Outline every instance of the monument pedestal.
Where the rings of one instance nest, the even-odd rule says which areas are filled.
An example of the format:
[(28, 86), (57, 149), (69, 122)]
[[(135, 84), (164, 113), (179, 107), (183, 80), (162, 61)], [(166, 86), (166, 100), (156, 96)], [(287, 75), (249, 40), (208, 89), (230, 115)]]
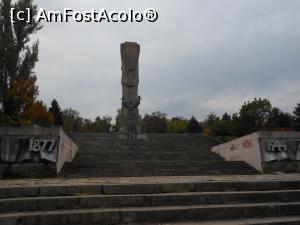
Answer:
[(136, 141), (134, 140), (141, 141), (146, 141), (147, 139), (147, 135), (145, 133), (141, 133), (137, 134), (134, 136), (129, 136), (128, 133), (119, 133), (118, 135), (118, 139), (121, 140)]

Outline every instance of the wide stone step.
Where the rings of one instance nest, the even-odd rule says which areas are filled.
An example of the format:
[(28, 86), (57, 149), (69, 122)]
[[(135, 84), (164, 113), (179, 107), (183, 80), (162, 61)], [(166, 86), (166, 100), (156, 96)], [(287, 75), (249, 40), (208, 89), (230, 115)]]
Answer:
[[(243, 175), (256, 174), (249, 171), (241, 172), (240, 173), (236, 172), (223, 173), (219, 171), (209, 171), (206, 173), (197, 172), (193, 173), (183, 173), (185, 172), (179, 173), (170, 173), (166, 172), (150, 173), (146, 174), (146, 176), (189, 176), (208, 175)], [(118, 176), (124, 177), (130, 177), (145, 176), (145, 173), (121, 173), (117, 176), (117, 175), (110, 173), (104, 174), (106, 173), (100, 173), (102, 174), (96, 173), (91, 173), (93, 174), (88, 173), (84, 173), (76, 174), (72, 173), (68, 174), (66, 172), (65, 176), (67, 176), (70, 178), (94, 178), (101, 177), (106, 178), (113, 177), (120, 177)]]
[(116, 170), (115, 173), (120, 172), (119, 176), (115, 174), (112, 172), (105, 172), (91, 171), (93, 172), (80, 171), (76, 173), (70, 172), (71, 173), (66, 173), (63, 175), (69, 175), (70, 178), (75, 177), (80, 178), (84, 178), (85, 176), (89, 178), (106, 177), (104, 178), (111, 177), (117, 177), (122, 176), (126, 177), (147, 176), (196, 176), (200, 174), (201, 176), (208, 175), (247, 175), (251, 174), (255, 175), (255, 173), (248, 171), (241, 172), (229, 171), (225, 173), (223, 173), (217, 170), (201, 171), (183, 171), (179, 170), (175, 171), (162, 170), (147, 172), (143, 171), (141, 172), (137, 172), (131, 171), (127, 172), (120, 170)]
[(226, 167), (221, 167), (225, 170), (224, 171), (220, 171), (220, 169), (215, 167), (179, 167), (175, 168), (169, 167), (150, 167), (152, 166), (138, 168), (122, 166), (118, 167), (117, 166), (113, 167), (90, 167), (90, 168), (78, 166), (76, 170), (66, 168), (63, 172), (65, 173), (63, 174), (70, 173), (82, 173), (80, 172), (89, 173), (109, 173), (124, 172), (128, 172), (132, 173), (133, 172), (139, 173), (143, 172), (148, 173), (154, 173), (159, 171), (164, 172), (174, 172), (179, 171), (188, 173), (191, 172), (191, 173), (196, 172), (206, 173), (210, 171), (218, 171), (225, 174), (229, 174), (232, 172), (237, 172), (237, 173), (241, 172), (246, 171), (253, 172), (254, 175), (258, 173), (250, 169), (252, 168), (248, 168), (232, 167), (234, 168)]
[(9, 198), (32, 197), (55, 196), (62, 196), (93, 195), (118, 195), (141, 194), (179, 193), (190, 192), (210, 192), (243, 191), (245, 192), (250, 191), (265, 191), (288, 190), (296, 190), (300, 189), (300, 181), (274, 181), (271, 180), (267, 181), (204, 181), (200, 182), (176, 183), (143, 183), (113, 184), (89, 184), (59, 185), (59, 181), (56, 185), (43, 185), (21, 186), (23, 185), (4, 187), (0, 187), (0, 199)]
[(295, 174), (287, 175), (223, 176), (198, 176), (188, 177), (184, 176), (146, 177), (127, 178), (123, 177), (112, 178), (54, 179), (34, 179), (1, 181), (0, 190), (0, 225), (50, 225), (54, 224), (79, 225), (98, 225), (102, 224), (109, 225), (149, 225), (174, 224), (188, 225), (194, 221), (199, 221), (203, 224), (223, 225), (246, 224), (270, 224), (274, 225), (283, 224), (287, 225), (298, 224), (300, 215), (300, 184), (299, 175)]
[(5, 213), (11, 212), (34, 211), (69, 209), (105, 208), (120, 207), (137, 207), (160, 206), (192, 205), (226, 204), (239, 203), (253, 203), (282, 202), (296, 202), (300, 201), (300, 190), (281, 190), (277, 191), (262, 191), (240, 192), (214, 192), (168, 193), (141, 195), (92, 195), (70, 196), (38, 197), (33, 198), (29, 197), (4, 199), (0, 199), (0, 212)]
[(109, 168), (107, 170), (95, 169), (78, 169), (76, 172), (72, 171), (68, 171), (64, 172), (64, 176), (66, 174), (75, 174), (92, 174), (96, 176), (107, 175), (111, 174), (114, 177), (119, 177), (116, 173), (132, 175), (137, 174), (141, 174), (147, 176), (148, 176), (152, 174), (162, 173), (157, 175), (172, 175), (174, 176), (182, 174), (190, 175), (199, 173), (200, 174), (208, 175), (211, 173), (218, 173), (226, 175), (235, 174), (240, 174), (244, 172), (248, 172), (253, 174), (257, 174), (250, 170), (246, 170), (246, 169), (238, 171), (234, 170), (227, 170), (224, 172), (220, 172), (219, 169), (187, 169), (168, 169), (164, 168), (153, 170), (154, 169), (142, 170), (137, 170), (125, 168), (117, 168), (113, 169)]
[[(179, 168), (183, 169), (196, 168), (203, 168), (208, 170), (214, 168), (221, 170), (219, 169), (229, 169), (248, 168), (253, 170), (250, 166), (246, 166), (242, 164), (233, 164), (227, 163), (229, 164), (220, 163), (221, 165), (194, 163), (189, 164), (185, 163), (178, 163), (178, 164), (170, 162), (166, 163), (156, 164), (158, 163), (144, 162), (97, 162), (99, 163), (93, 165), (89, 165), (84, 163), (81, 163), (73, 164), (71, 168), (71, 165), (70, 167), (66, 166), (66, 169), (70, 168), (71, 169), (75, 171), (79, 168), (85, 168), (89, 169), (97, 168), (101, 169), (116, 168), (135, 169), (146, 169), (150, 168), (154, 170), (158, 168), (168, 168), (173, 169), (175, 170)], [(76, 170), (72, 168), (74, 164), (76, 167)]]
[[(98, 164), (94, 164), (90, 166), (97, 165), (103, 165), (126, 164), (130, 165), (135, 164), (149, 164), (153, 165), (172, 164), (177, 164), (188, 165), (192, 164), (201, 165), (214, 165), (216, 166), (221, 165), (248, 165), (240, 161), (233, 161), (227, 162), (229, 161), (209, 160), (205, 161), (194, 159), (196, 160), (166, 160), (158, 159), (154, 161), (141, 159), (137, 160), (121, 159), (122, 160), (108, 159), (99, 159), (97, 160), (92, 160)], [(76, 160), (72, 162), (73, 165), (77, 164), (82, 163), (86, 164), (91, 161), (87, 160), (78, 161)], [(71, 165), (71, 163), (70, 163), (66, 165)], [(219, 163), (216, 165), (215, 164)]]
[[(148, 176), (162, 176), (160, 175), (169, 176), (171, 175), (176, 176), (182, 176), (202, 174), (203, 175), (217, 174), (224, 175), (234, 175), (234, 174), (238, 175), (244, 173), (242, 172), (229, 171), (223, 172), (223, 173), (218, 170), (166, 170), (146, 171), (145, 170), (141, 171), (127, 171), (124, 169), (125, 170), (104, 171), (96, 171), (98, 170), (91, 171), (79, 171), (75, 173), (73, 172), (67, 172), (63, 174), (67, 174), (72, 175), (84, 174), (89, 175), (89, 174), (96, 177), (106, 176), (118, 177), (115, 173), (120, 173), (120, 175), (127, 175), (131, 177), (136, 175), (141, 174)], [(243, 171), (247, 172), (251, 173), (251, 171), (247, 170)]]
[[(246, 218), (230, 220), (216, 220), (201, 222), (187, 222), (181, 223), (183, 222), (153, 223), (141, 223), (135, 224), (137, 223), (131, 223), (130, 225), (299, 225), (300, 223), (300, 216), (282, 216), (280, 217), (275, 217), (255, 218)], [(123, 225), (127, 225), (129, 224), (120, 224)]]
[(145, 172), (145, 175), (149, 173), (154, 173), (159, 171), (162, 172), (182, 172), (191, 173), (195, 172), (208, 173), (209, 171), (213, 172), (214, 171), (219, 172), (226, 174), (231, 174), (229, 173), (234, 172), (238, 173), (241, 172), (246, 171), (253, 172), (254, 175), (258, 173), (254, 171), (250, 168), (244, 167), (246, 168), (236, 167), (225, 167), (227, 166), (221, 167), (225, 170), (224, 171), (220, 171), (220, 168), (212, 167), (213, 166), (207, 167), (177, 167), (171, 168), (173, 167), (163, 167), (139, 166), (141, 167), (136, 169), (133, 167), (122, 166), (108, 167), (89, 167), (91, 168), (78, 166), (76, 170), (66, 168), (63, 172), (65, 173), (63, 174), (70, 173), (94, 173), (92, 172), (99, 173), (100, 176), (102, 172), (103, 173), (111, 173), (113, 174), (117, 172), (140, 173)]
[[(204, 156), (208, 156), (209, 155), (200, 154), (196, 154), (194, 153), (191, 155), (187, 153), (183, 154), (182, 153), (178, 154), (171, 153), (169, 154), (160, 153), (158, 154), (149, 153), (149, 154), (145, 153), (141, 154), (142, 153), (123, 153), (125, 152), (119, 153), (115, 153), (111, 152), (106, 154), (99, 153), (97, 154), (89, 153), (85, 152), (85, 154), (81, 154), (79, 153), (78, 157), (80, 157), (80, 160), (90, 160), (94, 161), (95, 160), (94, 156), (98, 157), (103, 160), (108, 159), (116, 159), (120, 160), (128, 158), (129, 159), (147, 159), (152, 158), (159, 159), (172, 160), (176, 160), (180, 159), (178, 157), (180, 156), (182, 160), (186, 159), (187, 160), (195, 160), (197, 159), (202, 161)], [(215, 156), (215, 157), (210, 156), (208, 159), (210, 161), (224, 161), (219, 156)]]
[(0, 215), (0, 224), (19, 225), (19, 224), (26, 225), (52, 225), (63, 224), (67, 225), (92, 224), (102, 224), (104, 225), (136, 222), (175, 222), (197, 220), (202, 219), (200, 220), (232, 219), (251, 216), (254, 217), (268, 217), (294, 215), (299, 215), (300, 209), (300, 202), (287, 203), (275, 202), (269, 202), (267, 203), (249, 203), (205, 205), (173, 206), (149, 207), (139, 207), (111, 208), (79, 209), (61, 210), (30, 212), (5, 213)]
[(218, 172), (225, 175), (233, 174), (237, 174), (245, 172), (249, 172), (253, 174), (257, 174), (256, 173), (249, 169), (239, 169), (239, 171), (232, 169), (227, 169), (226, 171), (222, 172), (218, 169), (208, 168), (179, 168), (175, 169), (171, 168), (159, 168), (155, 169), (151, 168), (145, 169), (140, 168), (138, 169), (122, 167), (117, 167), (119, 168), (109, 168), (103, 169), (93, 168), (87, 169), (89, 168), (79, 168), (75, 171), (71, 170), (67, 170), (63, 173), (66, 174), (92, 174), (101, 176), (101, 174), (111, 174), (115, 176), (119, 175), (115, 173), (132, 174), (139, 174), (144, 173), (145, 177), (146, 176), (150, 174), (155, 174), (159, 172), (165, 173), (169, 173), (169, 175), (173, 175), (175, 176), (177, 172), (179, 173), (192, 174), (196, 173), (205, 174), (209, 175), (210, 172), (214, 172), (212, 173)]

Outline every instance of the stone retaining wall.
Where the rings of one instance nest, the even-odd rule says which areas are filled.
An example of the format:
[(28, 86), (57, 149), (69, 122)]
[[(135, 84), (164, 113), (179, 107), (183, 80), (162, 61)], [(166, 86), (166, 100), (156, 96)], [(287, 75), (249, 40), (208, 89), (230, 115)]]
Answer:
[(244, 161), (261, 172), (300, 172), (300, 132), (275, 132), (259, 131), (223, 144), (213, 147), (212, 151), (219, 154), (228, 161)]
[(65, 162), (71, 162), (78, 150), (77, 146), (64, 132), (62, 128), (56, 127), (47, 128), (36, 126), (32, 126), (30, 127), (0, 127), (0, 176), (5, 177), (15, 176), (26, 177), (27, 175), (31, 177), (36, 173), (36, 176), (40, 177), (49, 176), (50, 174), (55, 175), (60, 172), (61, 169)]

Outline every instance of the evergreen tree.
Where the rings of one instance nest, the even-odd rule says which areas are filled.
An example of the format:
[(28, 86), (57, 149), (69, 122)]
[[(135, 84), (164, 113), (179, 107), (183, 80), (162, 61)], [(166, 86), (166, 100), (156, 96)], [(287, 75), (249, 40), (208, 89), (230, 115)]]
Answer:
[(285, 113), (276, 107), (273, 107), (273, 108), (270, 114), (269, 119), (267, 126), (267, 129), (270, 130), (290, 129), (292, 126), (292, 117), (289, 113)]
[(284, 112), (280, 113), (278, 120), (278, 127), (281, 128), (292, 128), (292, 123), (293, 119), (291, 114), (287, 113), (282, 113)]
[(295, 130), (300, 131), (300, 103), (298, 103), (293, 112), (294, 116), (294, 122), (293, 126)]
[(51, 112), (53, 114), (54, 118), (54, 124), (57, 126), (62, 126), (63, 124), (63, 117), (61, 109), (56, 99), (53, 99), (51, 103), (51, 107), (49, 108), (49, 112)]
[(201, 127), (199, 123), (194, 116), (192, 116), (188, 124), (187, 128), (187, 132), (190, 133), (200, 133), (202, 131)]
[(228, 122), (232, 121), (231, 120), (231, 116), (226, 112), (225, 112), (222, 117), (222, 120)]

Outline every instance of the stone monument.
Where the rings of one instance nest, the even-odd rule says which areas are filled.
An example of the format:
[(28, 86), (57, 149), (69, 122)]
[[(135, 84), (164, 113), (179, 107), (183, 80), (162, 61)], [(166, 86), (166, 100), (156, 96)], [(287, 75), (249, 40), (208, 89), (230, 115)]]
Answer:
[(71, 162), (78, 151), (78, 147), (65, 133), (62, 128), (56, 127), (48, 127), (31, 126), (27, 127), (0, 127), (0, 177), (41, 177), (56, 176), (61, 170), (65, 162)]
[(300, 132), (269, 131), (259, 131), (236, 139), (220, 145), (213, 147), (212, 151), (220, 155), (228, 161), (244, 161), (259, 171), (266, 173), (275, 172), (283, 172), (287, 173), (291, 172), (300, 172)]
[(142, 98), (138, 95), (139, 73), (139, 65), (138, 63), (140, 51), (140, 45), (134, 42), (126, 42), (121, 44), (122, 78), (121, 77), (122, 89), (122, 103), (120, 123), (119, 138), (123, 139), (132, 140), (143, 139), (141, 134), (141, 130), (139, 124), (139, 112), (138, 107)]

